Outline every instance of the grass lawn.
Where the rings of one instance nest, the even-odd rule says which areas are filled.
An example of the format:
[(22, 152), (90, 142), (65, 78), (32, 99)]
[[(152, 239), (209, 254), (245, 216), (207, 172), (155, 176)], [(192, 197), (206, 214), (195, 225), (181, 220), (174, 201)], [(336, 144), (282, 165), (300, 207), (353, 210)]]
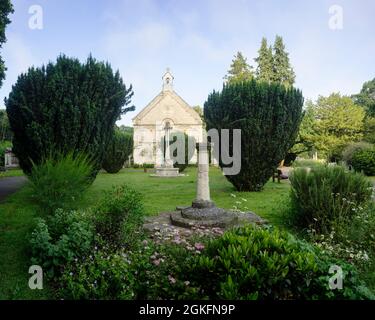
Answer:
[(20, 176), (24, 175), (22, 170), (20, 169), (10, 169), (4, 172), (0, 172), (0, 179), (2, 178), (9, 177)]
[[(0, 205), (0, 299), (47, 299), (53, 296), (47, 288), (41, 291), (28, 289), (28, 285), (30, 261), (27, 251), (28, 243), (28, 236), (33, 228), (36, 215), (33, 205), (25, 204), (24, 193), (21, 189)], [(188, 176), (168, 179), (150, 177), (148, 173), (144, 173), (142, 169), (126, 169), (117, 174), (100, 173), (94, 183), (89, 189), (88, 193), (81, 206), (85, 207), (94, 205), (102, 195), (104, 191), (110, 189), (112, 185), (127, 183), (143, 193), (146, 211), (147, 215), (155, 215), (163, 211), (173, 211), (177, 205), (190, 205), (195, 196), (196, 168), (189, 168), (185, 171)], [(284, 181), (280, 184), (271, 182), (267, 184), (263, 192), (252, 193), (236, 192), (232, 186), (221, 173), (218, 168), (211, 168), (210, 175), (211, 196), (218, 206), (231, 209), (239, 200), (242, 204), (241, 208), (246, 207), (275, 224), (282, 224), (279, 215), (281, 205), (287, 198), (290, 183)]]
[[(126, 183), (132, 186), (144, 195), (145, 208), (147, 215), (155, 215), (164, 211), (171, 211), (175, 210), (176, 206), (189, 206), (194, 199), (196, 192), (196, 168), (190, 167), (185, 170), (186, 177), (170, 178), (160, 178), (150, 177), (150, 173), (144, 173), (142, 169), (126, 169), (115, 175), (104, 173), (100, 174), (89, 191), (87, 199), (85, 201), (88, 206), (101, 196), (102, 192), (107, 189), (116, 184)], [(211, 198), (218, 206), (229, 209), (233, 209), (237, 201), (243, 202), (240, 208), (248, 207), (248, 211), (252, 211), (276, 224), (281, 224), (278, 214), (280, 205), (288, 198), (289, 182), (285, 181), (278, 183), (269, 182), (265, 187), (264, 191), (260, 192), (236, 192), (233, 186), (228, 182), (219, 169), (215, 167), (210, 167), (210, 182)]]

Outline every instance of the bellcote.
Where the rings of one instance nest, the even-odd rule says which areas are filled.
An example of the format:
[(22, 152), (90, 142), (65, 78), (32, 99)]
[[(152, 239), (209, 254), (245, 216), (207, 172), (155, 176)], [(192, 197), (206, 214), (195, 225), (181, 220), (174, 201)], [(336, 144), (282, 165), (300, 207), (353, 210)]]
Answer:
[(166, 71), (162, 78), (163, 82), (163, 91), (173, 91), (173, 82), (174, 78), (168, 67)]

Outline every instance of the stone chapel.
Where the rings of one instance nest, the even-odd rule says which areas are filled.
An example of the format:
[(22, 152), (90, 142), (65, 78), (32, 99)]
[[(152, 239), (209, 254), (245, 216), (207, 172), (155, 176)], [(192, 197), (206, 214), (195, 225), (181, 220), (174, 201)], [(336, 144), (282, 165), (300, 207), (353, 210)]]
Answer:
[[(202, 142), (203, 128), (203, 123), (198, 113), (174, 91), (174, 77), (168, 68), (162, 79), (163, 83), (162, 90), (144, 109), (139, 112), (137, 116), (132, 119), (134, 130), (134, 145), (133, 158), (135, 164), (153, 164), (156, 166), (161, 166), (163, 161), (161, 142), (165, 134), (164, 127), (171, 127), (171, 132), (183, 132), (195, 138), (196, 142)], [(189, 163), (196, 163), (197, 159), (196, 152)]]

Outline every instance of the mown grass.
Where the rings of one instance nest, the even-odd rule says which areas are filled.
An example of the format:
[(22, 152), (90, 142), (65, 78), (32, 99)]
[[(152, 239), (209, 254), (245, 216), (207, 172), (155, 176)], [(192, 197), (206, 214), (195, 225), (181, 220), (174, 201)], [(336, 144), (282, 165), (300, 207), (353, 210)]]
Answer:
[[(144, 174), (143, 169), (126, 169), (115, 175), (104, 173), (100, 174), (90, 189), (84, 203), (89, 205), (99, 198), (103, 192), (112, 186), (117, 184), (126, 183), (134, 187), (144, 195), (145, 209), (147, 215), (156, 215), (161, 212), (170, 211), (175, 210), (176, 206), (189, 206), (194, 199), (196, 192), (196, 168), (190, 167), (185, 170), (186, 177), (170, 178), (162, 178), (150, 177), (150, 172)], [(232, 209), (239, 200), (242, 204), (240, 208), (247, 207), (249, 211), (252, 211), (276, 224), (282, 224), (279, 215), (279, 209), (285, 202), (288, 197), (289, 186), (289, 182), (285, 181), (278, 183), (269, 182), (262, 192), (237, 192), (222, 174), (220, 170), (215, 167), (210, 167), (210, 188), (212, 200), (219, 206), (228, 209)]]
[(18, 169), (9, 169), (9, 170), (2, 172), (0, 172), (0, 179), (2, 178), (18, 176), (22, 176), (24, 175), (22, 170)]

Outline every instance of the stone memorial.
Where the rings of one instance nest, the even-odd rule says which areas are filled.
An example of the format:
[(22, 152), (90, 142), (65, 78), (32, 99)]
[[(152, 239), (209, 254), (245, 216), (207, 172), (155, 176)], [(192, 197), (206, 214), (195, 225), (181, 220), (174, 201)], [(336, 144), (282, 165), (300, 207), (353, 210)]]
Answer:
[(173, 164), (173, 160), (170, 157), (170, 133), (173, 128), (171, 126), (169, 122), (167, 122), (164, 128), (165, 134), (165, 155), (164, 157), (162, 166), (158, 167), (155, 168), (155, 174), (154, 174), (150, 176), (157, 177), (175, 177), (184, 176), (183, 174), (179, 174), (179, 170), (178, 168), (174, 168)]

